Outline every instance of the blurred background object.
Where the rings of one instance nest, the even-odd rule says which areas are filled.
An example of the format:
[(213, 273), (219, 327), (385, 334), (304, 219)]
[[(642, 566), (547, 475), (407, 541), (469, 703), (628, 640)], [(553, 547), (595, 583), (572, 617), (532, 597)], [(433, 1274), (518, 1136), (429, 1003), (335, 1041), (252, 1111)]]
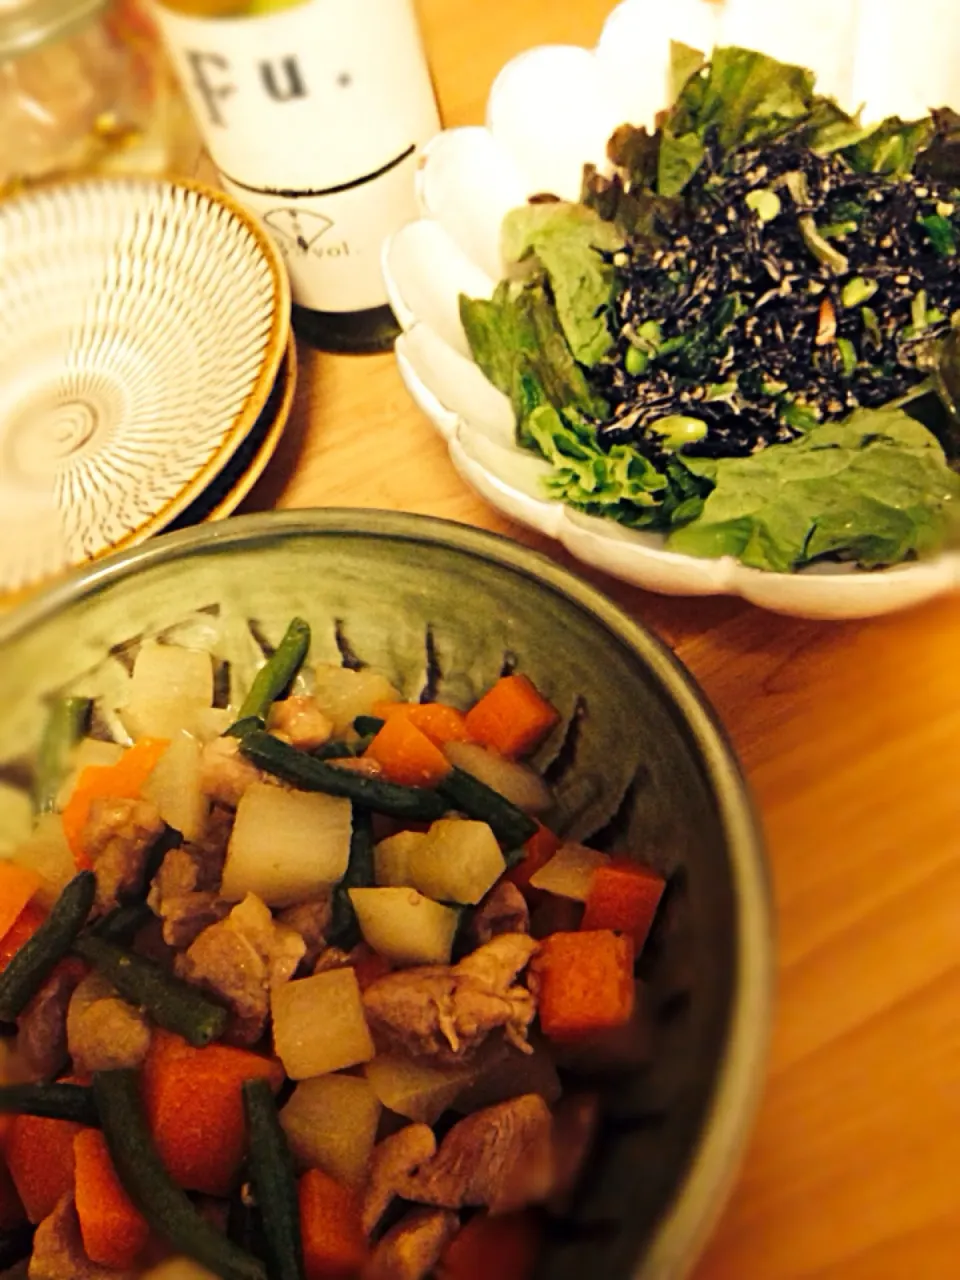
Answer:
[(0, 0), (0, 196), (37, 182), (79, 174), (168, 173), (195, 168), (198, 149), (197, 136), (160, 47), (154, 27), (136, 0)]
[(434, 136), (441, 125), (413, 0), (162, 0), (153, 8), (183, 89), (225, 189), (260, 218), (282, 251), (291, 277), (296, 331), (320, 348), (338, 351), (375, 351), (390, 348), (398, 331), (379, 267), (383, 241), (417, 214), (414, 176), (420, 147)]

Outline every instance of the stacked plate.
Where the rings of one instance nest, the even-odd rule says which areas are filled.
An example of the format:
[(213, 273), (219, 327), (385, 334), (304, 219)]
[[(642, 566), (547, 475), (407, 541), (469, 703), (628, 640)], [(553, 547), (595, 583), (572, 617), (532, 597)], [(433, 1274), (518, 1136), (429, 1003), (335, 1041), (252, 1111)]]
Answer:
[(0, 204), (0, 603), (6, 603), (58, 574), (175, 525), (225, 517), (237, 506), (267, 465), (289, 415), (296, 379), (288, 280), (277, 250), (255, 220), (220, 192), (194, 184), (138, 179), (82, 181), (53, 186)]

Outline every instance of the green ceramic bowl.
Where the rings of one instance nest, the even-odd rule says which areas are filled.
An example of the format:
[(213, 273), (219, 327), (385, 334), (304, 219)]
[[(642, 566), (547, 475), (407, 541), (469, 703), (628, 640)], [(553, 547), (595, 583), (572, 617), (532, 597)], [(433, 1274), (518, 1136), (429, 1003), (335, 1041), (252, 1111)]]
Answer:
[(215, 643), (240, 689), (262, 653), (258, 640), (277, 641), (292, 614), (302, 614), (314, 627), (313, 659), (337, 661), (344, 653), (386, 670), (407, 697), (417, 698), (428, 681), (439, 697), (465, 706), (508, 666), (526, 672), (563, 712), (563, 722), (540, 756), (557, 794), (556, 823), (569, 835), (641, 857), (667, 874), (669, 886), (657, 927), (642, 961), (653, 1013), (650, 1065), (605, 1083), (603, 1138), (574, 1210), (551, 1239), (543, 1275), (551, 1280), (575, 1280), (591, 1273), (609, 1280), (661, 1280), (686, 1275), (718, 1214), (732, 1180), (761, 1085), (771, 1012), (771, 911), (761, 844), (747, 792), (727, 740), (691, 679), (661, 643), (594, 590), (548, 560), (518, 545), (464, 526), (389, 512), (325, 510), (256, 516), (161, 538), (96, 566), (0, 622), (0, 815), (0, 848), (29, 820), (25, 794), (48, 697), (65, 688), (119, 695), (140, 638), (163, 632)]

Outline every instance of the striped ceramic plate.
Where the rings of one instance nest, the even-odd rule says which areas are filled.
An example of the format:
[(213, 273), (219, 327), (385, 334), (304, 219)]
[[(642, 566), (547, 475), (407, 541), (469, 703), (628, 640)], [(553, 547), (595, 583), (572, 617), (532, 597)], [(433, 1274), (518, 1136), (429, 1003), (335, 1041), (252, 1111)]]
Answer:
[(12, 597), (63, 571), (143, 539), (172, 523), (225, 467), (257, 423), (277, 379), (289, 335), (289, 285), (276, 250), (252, 218), (226, 196), (198, 185), (142, 179), (86, 180), (48, 187), (0, 204), (0, 597)]

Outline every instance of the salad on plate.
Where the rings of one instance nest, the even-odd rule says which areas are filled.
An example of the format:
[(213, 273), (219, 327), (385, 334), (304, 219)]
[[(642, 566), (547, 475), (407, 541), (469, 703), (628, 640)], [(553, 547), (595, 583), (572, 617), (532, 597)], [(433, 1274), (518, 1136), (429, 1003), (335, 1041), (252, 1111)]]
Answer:
[(513, 402), (518, 443), (549, 461), (548, 495), (583, 512), (665, 535), (668, 549), (698, 557), (730, 556), (759, 569), (788, 573), (827, 561), (879, 568), (934, 554), (960, 537), (960, 258), (960, 115), (945, 107), (915, 122), (892, 118), (868, 126), (816, 91), (813, 73), (741, 47), (716, 48), (710, 58), (681, 44), (673, 47), (674, 100), (653, 131), (624, 124), (608, 142), (609, 172), (587, 165), (578, 204), (542, 192), (507, 216), (501, 236), (508, 273), (490, 299), (460, 298), (461, 317), (474, 358), (486, 376)]

